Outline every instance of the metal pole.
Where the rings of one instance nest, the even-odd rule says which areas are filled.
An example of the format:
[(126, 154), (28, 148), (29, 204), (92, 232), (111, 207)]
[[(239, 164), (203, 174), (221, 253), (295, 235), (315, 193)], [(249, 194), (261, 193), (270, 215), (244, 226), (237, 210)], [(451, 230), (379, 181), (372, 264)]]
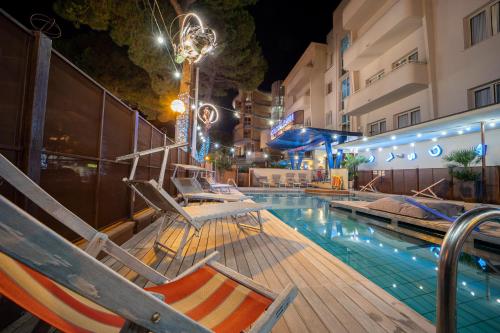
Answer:
[(500, 222), (500, 209), (488, 207), (480, 207), (471, 210), (460, 216), (451, 226), (446, 234), (441, 247), (439, 264), (438, 268), (437, 305), (437, 312), (436, 333), (455, 333), (457, 329), (456, 326), (456, 302), (457, 276), (458, 262), (462, 247), (469, 235), (480, 225), (485, 222), (490, 221)]
[(194, 159), (196, 159), (196, 155), (197, 133), (197, 127), (198, 111), (199, 85), (199, 66), (196, 66), (195, 75), (195, 102), (194, 100), (195, 107), (193, 111), (193, 122), (192, 137), (191, 150), (191, 154)]
[(480, 124), (481, 132), (481, 145), (482, 149), (481, 164), (482, 169), (481, 172), (481, 202), (485, 204), (486, 198), (486, 166), (485, 135), (485, 125), (483, 121), (482, 120)]

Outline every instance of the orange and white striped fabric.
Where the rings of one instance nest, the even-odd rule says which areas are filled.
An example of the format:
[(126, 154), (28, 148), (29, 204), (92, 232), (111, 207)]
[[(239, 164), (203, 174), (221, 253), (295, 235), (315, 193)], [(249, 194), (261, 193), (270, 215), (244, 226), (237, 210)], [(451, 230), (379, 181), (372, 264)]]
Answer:
[[(28, 267), (0, 252), (0, 293), (44, 321), (64, 332), (119, 332), (125, 321), (122, 317), (79, 295)], [(196, 271), (176, 281), (167, 284), (145, 289), (165, 295), (165, 301), (178, 311), (183, 313), (204, 326), (217, 332), (240, 332), (253, 323), (267, 308), (273, 301), (243, 286), (208, 266), (204, 266)]]

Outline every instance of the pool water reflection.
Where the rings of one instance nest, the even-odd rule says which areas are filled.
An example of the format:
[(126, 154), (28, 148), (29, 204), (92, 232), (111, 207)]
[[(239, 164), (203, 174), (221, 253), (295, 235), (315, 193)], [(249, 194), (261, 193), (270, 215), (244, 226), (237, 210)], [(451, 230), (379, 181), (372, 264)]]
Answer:
[[(421, 240), (369, 225), (369, 219), (357, 218), (336, 210), (330, 210), (328, 204), (332, 200), (342, 200), (342, 197), (330, 197), (301, 194), (289, 194), (251, 194), (256, 202), (266, 202), (272, 205), (271, 212), (287, 224), (347, 264), (431, 321), (435, 322), (435, 316), (437, 263), (439, 259), (439, 246)], [(500, 275), (494, 272), (492, 267), (486, 260), (466, 254), (462, 254), (459, 265), (457, 304), (458, 324), (459, 332), (500, 332)]]

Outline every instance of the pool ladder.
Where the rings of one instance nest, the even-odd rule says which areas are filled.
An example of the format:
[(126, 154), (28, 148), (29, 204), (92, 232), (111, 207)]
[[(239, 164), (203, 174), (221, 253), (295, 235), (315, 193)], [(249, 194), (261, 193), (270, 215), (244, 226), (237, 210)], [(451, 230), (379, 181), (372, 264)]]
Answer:
[(451, 226), (445, 236), (441, 247), (438, 271), (437, 302), (437, 312), (436, 333), (454, 333), (457, 331), (456, 326), (456, 310), (457, 276), (458, 261), (462, 247), (465, 241), (475, 228), (484, 223), (490, 221), (500, 222), (500, 209), (489, 207), (480, 207), (471, 210), (460, 216)]

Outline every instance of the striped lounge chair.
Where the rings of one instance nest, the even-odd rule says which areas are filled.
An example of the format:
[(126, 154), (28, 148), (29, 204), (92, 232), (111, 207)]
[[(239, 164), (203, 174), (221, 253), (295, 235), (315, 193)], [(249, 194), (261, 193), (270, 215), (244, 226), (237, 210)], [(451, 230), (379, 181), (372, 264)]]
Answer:
[[(47, 195), (40, 199), (39, 190), (33, 182), (31, 187), (19, 180), (10, 168), (5, 169), (6, 159), (0, 154), (0, 176), (17, 188), (27, 186), (30, 190), (22, 193), (43, 209), (75, 232), (81, 232), (86, 239), (93, 232), (85, 252), (66, 240), (5, 198), (0, 195), (0, 294), (14, 302), (35, 316), (63, 332), (203, 332), (269, 332), (298, 292), (294, 286), (288, 286), (278, 295), (250, 279), (218, 263), (216, 252), (205, 258), (172, 280), (146, 265), (76, 217), (67, 216), (67, 209), (62, 205), (53, 210), (53, 198)], [(102, 251), (106, 252), (155, 285), (145, 289), (140, 288), (97, 260), (95, 256)]]

